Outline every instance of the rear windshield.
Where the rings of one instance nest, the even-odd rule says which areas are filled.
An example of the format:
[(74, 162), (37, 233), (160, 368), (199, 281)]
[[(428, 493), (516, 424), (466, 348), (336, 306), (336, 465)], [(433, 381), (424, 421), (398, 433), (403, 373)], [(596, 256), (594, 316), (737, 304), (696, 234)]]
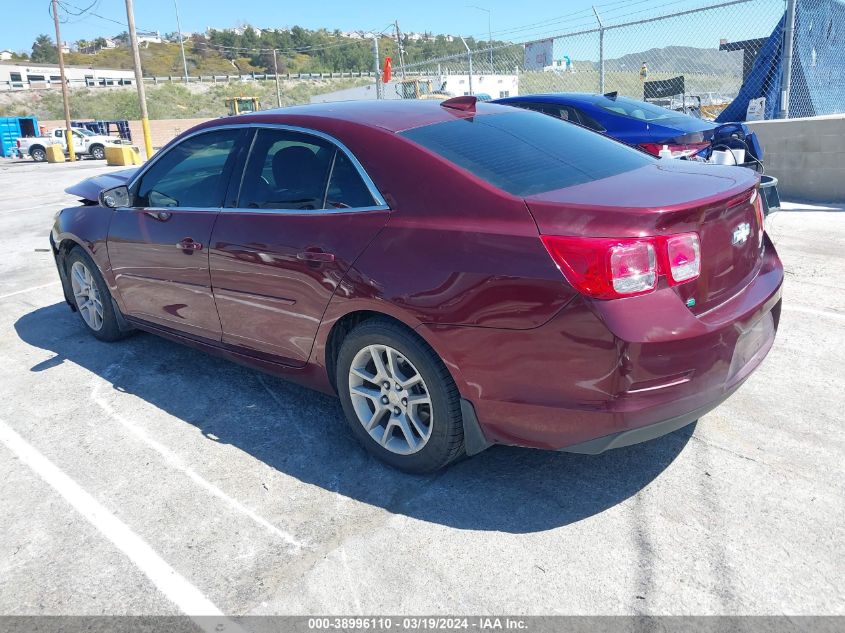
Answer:
[(622, 97), (617, 97), (613, 99), (601, 96), (594, 104), (608, 111), (637, 120), (652, 122), (659, 121), (664, 122), (685, 118), (678, 113), (656, 105), (645, 102), (638, 101)]
[(652, 157), (591, 131), (546, 115), (518, 110), (510, 113), (480, 116), (434, 124), (404, 131), (401, 135), (421, 145), (496, 187), (514, 195), (524, 197), (605, 178), (636, 169), (654, 162)]

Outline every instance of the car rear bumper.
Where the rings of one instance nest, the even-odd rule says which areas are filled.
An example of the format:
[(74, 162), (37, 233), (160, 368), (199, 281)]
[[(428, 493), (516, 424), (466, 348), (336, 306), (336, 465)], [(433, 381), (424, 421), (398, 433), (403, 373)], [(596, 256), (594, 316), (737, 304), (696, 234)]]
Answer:
[(647, 440), (685, 426), (719, 405), (735, 391), (759, 365), (772, 346), (779, 321), (783, 269), (769, 240), (761, 267), (754, 279), (733, 298), (704, 314), (694, 315), (670, 287), (645, 296), (607, 302), (576, 299), (545, 325), (531, 330), (504, 330), (489, 328), (434, 326), (427, 328), (460, 371), (459, 385), (463, 397), (473, 405), (484, 438), (489, 442), (592, 454)]
[(716, 400), (702, 407), (653, 424), (626, 430), (565, 447), (560, 451), (573, 453), (596, 455), (611, 449), (622, 448), (654, 439), (683, 428), (694, 422), (720, 405), (741, 386), (737, 385)]

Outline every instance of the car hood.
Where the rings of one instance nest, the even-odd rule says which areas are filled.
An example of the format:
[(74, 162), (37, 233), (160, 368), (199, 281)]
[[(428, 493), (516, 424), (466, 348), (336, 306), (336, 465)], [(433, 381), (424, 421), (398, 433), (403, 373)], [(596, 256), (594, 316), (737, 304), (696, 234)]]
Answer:
[(92, 202), (97, 202), (99, 193), (104, 190), (119, 186), (128, 182), (138, 170), (138, 168), (131, 168), (97, 176), (84, 180), (65, 189), (66, 193), (73, 195)]

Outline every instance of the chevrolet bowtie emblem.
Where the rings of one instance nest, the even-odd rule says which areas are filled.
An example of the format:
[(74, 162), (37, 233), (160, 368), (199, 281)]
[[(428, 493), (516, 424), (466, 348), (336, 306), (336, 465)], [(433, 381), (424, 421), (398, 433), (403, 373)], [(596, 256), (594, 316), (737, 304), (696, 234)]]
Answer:
[(746, 222), (738, 225), (734, 230), (732, 234), (732, 243), (735, 247), (745, 243), (750, 235), (751, 231), (750, 224)]

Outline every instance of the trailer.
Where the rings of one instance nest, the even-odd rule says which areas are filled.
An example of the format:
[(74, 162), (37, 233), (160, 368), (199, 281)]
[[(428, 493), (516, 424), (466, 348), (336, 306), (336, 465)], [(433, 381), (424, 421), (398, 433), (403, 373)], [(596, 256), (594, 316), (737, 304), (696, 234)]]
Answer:
[(130, 142), (132, 141), (132, 136), (128, 120), (97, 120), (93, 121), (71, 121), (71, 127), (76, 128), (84, 128), (98, 135), (105, 136), (114, 136)]

